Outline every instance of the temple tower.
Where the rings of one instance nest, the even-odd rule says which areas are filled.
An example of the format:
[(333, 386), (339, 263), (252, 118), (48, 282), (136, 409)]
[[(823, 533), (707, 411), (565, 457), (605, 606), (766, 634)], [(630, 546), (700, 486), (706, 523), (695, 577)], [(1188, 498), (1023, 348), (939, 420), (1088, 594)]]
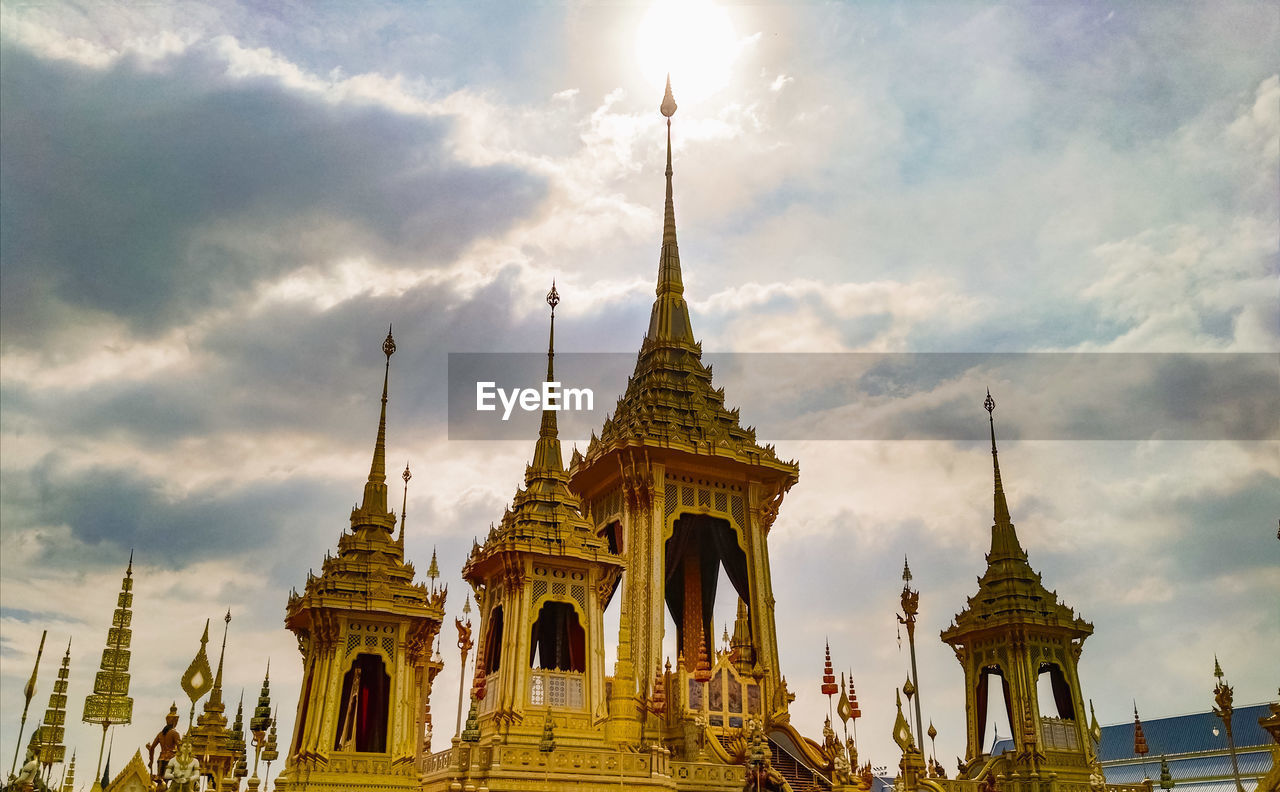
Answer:
[[(701, 663), (700, 676), (708, 677), (715, 652), (712, 608), (720, 569), (724, 569), (746, 610), (738, 657), (751, 658), (749, 673), (761, 688), (759, 715), (771, 722), (786, 722), (789, 699), (779, 667), (767, 538), (785, 492), (799, 480), (796, 462), (779, 460), (771, 446), (757, 444), (754, 429), (741, 427), (737, 409), (726, 409), (724, 391), (713, 386), (711, 369), (701, 362), (701, 345), (694, 339), (683, 287), (674, 216), (671, 155), (671, 118), (676, 109), (669, 82), (660, 112), (668, 119), (665, 211), (655, 299), (634, 372), (614, 412), (583, 454), (574, 453), (570, 468), (570, 486), (587, 507), (593, 529), (625, 558), (616, 667), (611, 685), (610, 724), (616, 740), (640, 739), (636, 701), (647, 699), (663, 655), (664, 609), (669, 609), (676, 627), (678, 651), (688, 669)], [(689, 701), (688, 696), (667, 692), (668, 700)]]
[[(1077, 670), (1083, 642), (1094, 629), (1042, 585), (1040, 575), (1031, 568), (1010, 517), (1000, 474), (992, 416), (990, 422), (994, 477), (994, 521), (986, 568), (976, 593), (940, 637), (953, 648), (965, 674), (967, 730), (965, 778), (976, 779), (992, 774), (1005, 777), (1008, 791), (1024, 792), (1053, 789), (1063, 792), (1087, 790), (1091, 757), (1089, 736)], [(993, 759), (983, 740), (990, 732), (987, 706), (990, 684), (999, 684), (1014, 743), (1013, 749)], [(1044, 689), (1051, 692), (1043, 701), (1039, 694), (1041, 677), (1046, 677)], [(990, 414), (996, 405), (988, 392), (985, 406)]]
[(413, 789), (418, 785), (414, 761), (420, 747), (432, 681), (440, 666), (431, 662), (431, 648), (443, 618), (446, 590), (414, 582), (414, 567), (404, 560), (404, 525), (394, 538), (395, 514), (389, 511), (385, 469), (386, 410), (389, 361), (396, 347), (390, 332), (382, 345), (386, 360), (380, 419), (371, 468), (361, 503), (350, 515), (350, 531), (340, 535), (337, 556), (326, 555), (320, 576), (308, 576), (303, 594), (290, 594), (284, 623), (296, 635), (303, 662), (303, 679), (292, 741), (285, 768), (275, 783), (276, 789)]
[[(578, 498), (568, 489), (568, 473), (564, 470), (555, 410), (545, 408), (531, 463), (526, 466), (524, 481), (496, 527), (492, 527), (483, 545), (475, 546), (463, 569), (463, 576), (473, 587), (481, 615), (473, 694), (478, 700), (479, 743), (497, 741), (536, 748), (550, 717), (558, 746), (602, 746), (603, 730), (595, 727), (606, 714), (604, 687), (604, 659), (603, 610), (614, 594), (624, 564), (583, 515)], [(559, 299), (554, 284), (546, 299), (552, 310), (546, 381), (554, 381), (554, 311)]]

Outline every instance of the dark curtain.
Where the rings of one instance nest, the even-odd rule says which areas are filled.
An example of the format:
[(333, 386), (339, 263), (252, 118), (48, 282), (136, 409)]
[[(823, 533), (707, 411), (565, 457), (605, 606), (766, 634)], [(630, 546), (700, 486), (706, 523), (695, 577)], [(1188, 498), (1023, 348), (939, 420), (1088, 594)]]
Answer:
[(979, 734), (978, 751), (980, 755), (985, 745), (985, 729), (987, 714), (988, 688), (988, 671), (984, 670), (979, 675), (976, 693), (976, 717)]
[[(677, 638), (677, 647), (684, 646), (683, 629), (684, 591), (683, 586), (683, 561), (694, 535), (687, 517), (681, 517), (674, 523), (672, 536), (667, 540), (664, 550), (664, 598), (676, 624)], [(697, 658), (686, 658), (687, 663), (693, 663)]]
[(389, 710), (390, 678), (380, 657), (373, 655), (361, 655), (365, 667), (362, 673), (361, 683), (364, 687), (361, 699), (361, 710), (358, 714), (357, 727), (356, 750), (364, 752), (382, 752), (386, 750), (386, 732)]
[(503, 631), (503, 612), (501, 606), (496, 606), (492, 612), (490, 619), (489, 636), (485, 646), (485, 662), (481, 664), (486, 670), (487, 675), (497, 672), (500, 668)]
[(716, 550), (728, 578), (742, 602), (750, 603), (750, 581), (746, 554), (737, 542), (737, 534), (725, 520), (713, 520), (715, 529), (712, 534)]
[[(687, 553), (696, 548), (699, 557), (702, 601), (703, 636), (709, 657), (713, 656), (713, 612), (718, 583), (718, 571), (722, 564), (734, 589), (744, 601), (751, 602), (747, 556), (738, 544), (736, 534), (726, 521), (705, 515), (684, 514), (676, 520), (672, 535), (666, 542), (664, 560), (664, 597), (676, 625), (678, 647), (684, 647), (683, 622), (684, 600), (684, 566)], [(690, 667), (698, 658), (684, 658)]]
[(1065, 674), (1057, 664), (1050, 664), (1048, 668), (1055, 704), (1057, 709), (1058, 717), (1075, 721), (1075, 713), (1070, 688), (1065, 678)]
[(585, 671), (585, 631), (579, 622), (576, 611), (569, 608), (567, 615), (567, 667), (562, 669), (581, 673)]
[(1001, 673), (1002, 684), (1006, 713), (1008, 718), (1008, 722), (1011, 732), (1011, 737), (1017, 737), (1013, 732), (1015, 722), (1012, 709), (1012, 703), (1009, 684), (1008, 680)]
[(543, 605), (533, 629), (530, 663), (532, 667), (536, 655), (538, 663), (535, 669), (585, 672), (585, 633), (572, 606), (559, 602), (548, 602)]

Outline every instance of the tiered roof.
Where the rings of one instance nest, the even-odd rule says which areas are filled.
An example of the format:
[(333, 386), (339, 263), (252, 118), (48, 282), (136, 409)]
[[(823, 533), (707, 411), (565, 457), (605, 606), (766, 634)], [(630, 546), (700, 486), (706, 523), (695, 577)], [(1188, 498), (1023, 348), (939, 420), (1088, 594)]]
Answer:
[(607, 418), (599, 435), (593, 433), (584, 456), (575, 451), (570, 466), (574, 472), (597, 461), (613, 450), (642, 446), (672, 448), (692, 453), (726, 458), (776, 471), (790, 486), (798, 477), (798, 463), (778, 459), (773, 446), (757, 444), (754, 427), (741, 427), (738, 408), (726, 409), (724, 389), (712, 386), (712, 369), (701, 362), (701, 344), (694, 339), (682, 280), (674, 214), (670, 118), (676, 108), (668, 82), (661, 110), (668, 117), (666, 184), (664, 224), (656, 290), (649, 327), (638, 355), (636, 367), (612, 416)]

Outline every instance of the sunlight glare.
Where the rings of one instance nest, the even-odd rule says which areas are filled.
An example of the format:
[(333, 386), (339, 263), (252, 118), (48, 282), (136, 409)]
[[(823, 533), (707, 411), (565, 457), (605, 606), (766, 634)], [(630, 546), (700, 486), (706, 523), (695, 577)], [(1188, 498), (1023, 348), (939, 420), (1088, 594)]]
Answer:
[(729, 83), (732, 64), (738, 49), (734, 28), (727, 11), (709, 0), (657, 0), (644, 17), (637, 31), (636, 50), (640, 67), (645, 78), (660, 90), (665, 85), (666, 75), (670, 73), (677, 102), (703, 99)]

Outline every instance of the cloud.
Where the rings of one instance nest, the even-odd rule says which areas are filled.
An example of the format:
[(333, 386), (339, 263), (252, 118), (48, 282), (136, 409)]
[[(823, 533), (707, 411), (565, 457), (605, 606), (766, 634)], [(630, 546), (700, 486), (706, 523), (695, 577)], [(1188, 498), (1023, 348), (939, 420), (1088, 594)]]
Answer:
[(122, 319), (133, 329), (156, 333), (196, 311), (245, 300), (255, 285), (306, 265), (326, 265), (367, 252), (423, 268), (444, 267), (479, 236), (499, 231), (537, 206), (545, 187), (538, 177), (508, 166), (469, 167), (450, 160), (446, 147), (448, 119), (406, 115), (369, 103), (328, 106), (299, 94), (281, 74), (218, 61), (217, 54), (204, 49), (171, 59), (163, 72), (144, 73), (122, 63), (109, 71), (89, 72), (33, 57), (13, 47), (5, 48), (3, 190), (9, 197), (3, 215), (6, 345), (35, 343), (63, 311), (96, 311)]

